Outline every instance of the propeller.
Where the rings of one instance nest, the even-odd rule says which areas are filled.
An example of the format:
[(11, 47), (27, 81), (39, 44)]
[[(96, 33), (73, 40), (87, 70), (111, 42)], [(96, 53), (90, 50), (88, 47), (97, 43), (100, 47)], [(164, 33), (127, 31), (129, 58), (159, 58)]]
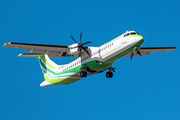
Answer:
[(80, 58), (81, 54), (82, 49), (90, 56), (89, 52), (82, 46), (93, 42), (89, 41), (82, 44), (81, 41), (82, 37), (82, 33), (81, 31), (80, 38), (80, 43), (77, 42), (72, 36), (71, 34), (70, 37), (77, 43), (79, 44), (75, 47), (74, 48), (78, 47), (79, 52), (79, 56)]
[[(137, 47), (135, 51), (137, 52), (135, 53), (142, 57), (141, 53), (138, 49)], [(134, 55), (134, 53), (132, 51), (130, 58), (131, 61)]]

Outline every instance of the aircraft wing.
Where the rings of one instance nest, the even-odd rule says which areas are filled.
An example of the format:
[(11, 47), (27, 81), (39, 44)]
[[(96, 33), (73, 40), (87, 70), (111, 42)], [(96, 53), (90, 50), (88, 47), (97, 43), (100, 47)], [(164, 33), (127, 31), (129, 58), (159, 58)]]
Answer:
[[(165, 52), (172, 51), (176, 49), (176, 47), (142, 47), (137, 50), (140, 51), (140, 53), (142, 56), (149, 55), (151, 54), (149, 53), (156, 52)], [(139, 56), (141, 55), (137, 54), (137, 51), (133, 51), (133, 57), (135, 56)], [(131, 57), (131, 53), (125, 56), (123, 57)]]
[[(27, 52), (33, 53), (44, 54), (48, 54), (49, 57), (62, 57), (66, 56), (77, 57), (76, 55), (70, 55), (66, 52), (70, 49), (68, 46), (57, 45), (53, 45), (37, 44), (22, 43), (8, 42), (10, 43), (5, 43), (4, 46), (5, 47), (17, 48), (22, 49), (27, 49)], [(29, 54), (20, 54), (19, 57), (33, 57), (33, 55), (31, 54), (27, 55)], [(88, 49), (88, 47), (83, 47), (86, 49)]]

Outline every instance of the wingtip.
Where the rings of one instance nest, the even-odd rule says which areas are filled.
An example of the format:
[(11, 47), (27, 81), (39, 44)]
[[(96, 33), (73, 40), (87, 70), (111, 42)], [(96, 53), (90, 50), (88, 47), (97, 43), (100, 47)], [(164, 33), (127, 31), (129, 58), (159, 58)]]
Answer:
[(23, 54), (19, 54), (18, 57), (22, 57)]
[(2, 46), (4, 47), (9, 43), (6, 43)]
[(177, 47), (172, 47), (172, 51), (177, 49)]
[(5, 47), (7, 47), (5, 46), (12, 43), (10, 42), (6, 43), (2, 46)]

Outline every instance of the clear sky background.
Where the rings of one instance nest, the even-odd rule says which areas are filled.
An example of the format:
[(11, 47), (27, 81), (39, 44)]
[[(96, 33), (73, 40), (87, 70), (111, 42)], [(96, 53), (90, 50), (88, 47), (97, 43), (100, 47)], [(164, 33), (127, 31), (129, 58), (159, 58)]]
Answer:
[[(70, 45), (75, 42), (70, 38), (70, 33), (75, 39), (79, 40), (80, 32), (83, 32), (82, 42), (92, 41), (91, 46), (99, 46), (109, 41), (123, 33), (127, 30), (135, 30), (145, 37), (145, 42), (142, 47), (177, 47), (176, 51), (163, 53), (153, 53), (149, 56), (138, 57), (134, 57), (131, 62), (128, 57), (120, 59), (112, 66), (116, 68), (113, 79), (106, 79), (105, 72), (92, 76), (88, 77), (70, 85), (46, 87), (42, 88), (40, 85), (44, 80), (37, 58), (18, 58), (17, 55), (21, 53), (26, 53), (26, 50), (0, 47), (1, 59), (0, 76), (0, 119), (3, 120), (21, 119), (26, 120), (47, 120), (51, 119), (68, 120), (74, 119), (83, 120), (101, 119), (102, 120), (108, 119), (123, 120), (180, 120), (180, 54), (179, 48), (180, 42), (179, 34), (180, 22), (180, 0), (120, 0), (65, 0), (61, 1), (57, 0), (32, 0), (28, 1), (20, 0), (15, 1), (11, 0), (0, 0), (0, 43), (2, 47), (5, 42), (14, 42), (61, 45)], [(65, 58), (57, 59), (53, 59), (58, 64), (67, 64), (75, 58)]]

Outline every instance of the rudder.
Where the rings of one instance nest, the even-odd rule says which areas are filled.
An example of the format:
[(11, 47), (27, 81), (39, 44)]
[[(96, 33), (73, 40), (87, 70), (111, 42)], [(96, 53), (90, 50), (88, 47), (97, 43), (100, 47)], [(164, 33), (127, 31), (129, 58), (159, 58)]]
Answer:
[(58, 65), (49, 59), (48, 55), (46, 54), (44, 55), (42, 55), (38, 57), (39, 62), (40, 64), (40, 68), (41, 66), (42, 71), (45, 81), (46, 81), (53, 84), (54, 83), (58, 83), (59, 81), (59, 74), (60, 74), (58, 70), (59, 66), (60, 65)]

